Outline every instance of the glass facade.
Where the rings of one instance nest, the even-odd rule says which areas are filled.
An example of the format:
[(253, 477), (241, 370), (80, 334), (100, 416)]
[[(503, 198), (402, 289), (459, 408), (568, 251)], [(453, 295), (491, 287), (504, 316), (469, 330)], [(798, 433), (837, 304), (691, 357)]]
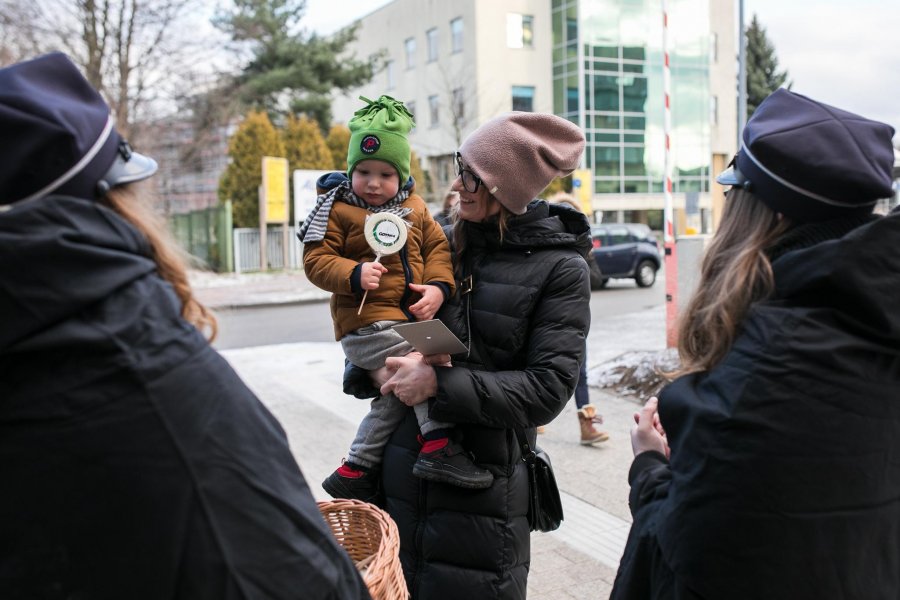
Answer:
[[(583, 127), (586, 137), (585, 166), (593, 171), (594, 194), (663, 193), (665, 156), (662, 31), (661, 5), (658, 0), (552, 0), (554, 112)], [(669, 32), (672, 113), (671, 130), (674, 192), (708, 192), (710, 160), (710, 96), (709, 67), (710, 55), (709, 0), (669, 0), (669, 23), (678, 22)]]

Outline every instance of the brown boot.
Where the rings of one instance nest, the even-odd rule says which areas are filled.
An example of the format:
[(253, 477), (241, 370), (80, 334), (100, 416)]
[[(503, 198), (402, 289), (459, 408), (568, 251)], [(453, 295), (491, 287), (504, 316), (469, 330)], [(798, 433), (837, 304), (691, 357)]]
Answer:
[(581, 436), (580, 443), (583, 445), (590, 445), (601, 442), (607, 441), (609, 437), (607, 433), (594, 428), (595, 423), (599, 424), (603, 423), (602, 416), (598, 415), (594, 406), (589, 403), (577, 411), (580, 426)]

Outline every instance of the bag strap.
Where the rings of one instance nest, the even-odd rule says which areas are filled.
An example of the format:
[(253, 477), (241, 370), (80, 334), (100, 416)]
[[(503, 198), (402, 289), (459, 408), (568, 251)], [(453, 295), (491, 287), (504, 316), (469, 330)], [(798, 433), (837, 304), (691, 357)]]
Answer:
[(529, 467), (533, 466), (536, 459), (536, 452), (531, 447), (527, 440), (527, 437), (523, 428), (519, 427), (515, 427), (514, 430), (522, 449), (522, 459)]

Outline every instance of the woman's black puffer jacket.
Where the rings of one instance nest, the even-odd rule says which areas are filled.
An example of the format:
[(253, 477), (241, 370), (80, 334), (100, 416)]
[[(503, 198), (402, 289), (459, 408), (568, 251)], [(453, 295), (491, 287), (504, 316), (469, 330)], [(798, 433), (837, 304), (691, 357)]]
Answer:
[(467, 248), (471, 261), (472, 291), (465, 295), (462, 290), (443, 306), (439, 316), (470, 348), (470, 354), (453, 356), (453, 368), (436, 368), (439, 392), (429, 401), (431, 418), (458, 424), (455, 430), (465, 448), (475, 455), (476, 462), (489, 468), (495, 477), (490, 489), (472, 490), (424, 481), (411, 474), (420, 448), (412, 410), (385, 449), (383, 477), (387, 509), (398, 525), (401, 539), (401, 559), (413, 598), (433, 600), (444, 598), (499, 599), (525, 598), (530, 556), (527, 474), (514, 428), (523, 427), (533, 444), (535, 426), (549, 422), (564, 408), (576, 385), (590, 320), (588, 267), (583, 257), (590, 244), (588, 223), (580, 212), (536, 200), (524, 215), (512, 217), (501, 241), (496, 223), (467, 223)]

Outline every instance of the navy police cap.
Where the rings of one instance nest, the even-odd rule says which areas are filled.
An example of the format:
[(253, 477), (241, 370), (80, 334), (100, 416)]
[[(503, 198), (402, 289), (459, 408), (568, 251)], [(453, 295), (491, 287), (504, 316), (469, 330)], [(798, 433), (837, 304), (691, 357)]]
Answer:
[(113, 186), (150, 177), (157, 169), (156, 162), (131, 150), (116, 130), (108, 106), (68, 57), (60, 53), (54, 53), (0, 69), (0, 179), (0, 206), (35, 199), (54, 193), (93, 199), (102, 195)]
[(894, 131), (890, 126), (825, 104), (785, 89), (778, 89), (762, 102), (744, 127), (742, 146), (731, 166), (716, 178), (720, 184), (746, 188), (775, 211), (799, 222), (812, 222), (871, 212), (877, 200), (892, 196), (892, 171), (894, 156), (891, 141)]

